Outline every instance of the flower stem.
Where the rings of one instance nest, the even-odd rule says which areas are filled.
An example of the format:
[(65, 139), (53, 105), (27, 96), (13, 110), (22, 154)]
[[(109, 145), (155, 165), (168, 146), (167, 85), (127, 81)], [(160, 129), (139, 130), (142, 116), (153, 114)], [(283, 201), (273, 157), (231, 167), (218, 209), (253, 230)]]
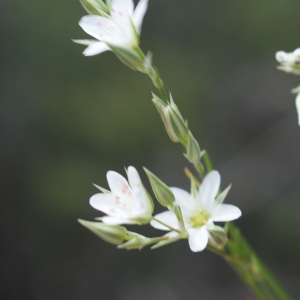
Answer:
[(223, 257), (224, 259), (236, 273), (244, 283), (252, 292), (255, 295), (262, 300), (292, 300), (292, 299), (281, 285), (268, 269), (261, 261), (257, 255), (244, 238), (233, 222), (230, 222), (228, 228), (229, 240), (223, 249), (216, 249), (210, 245), (207, 249)]
[[(235, 272), (246, 286), (261, 300), (292, 300), (292, 299), (281, 285), (259, 258), (244, 238), (237, 227), (230, 221), (228, 228), (229, 239), (225, 246), (220, 249), (208, 244), (209, 250), (223, 257), (224, 259)], [(164, 84), (160, 76), (158, 70), (152, 66), (145, 72), (151, 78), (154, 85), (160, 92), (163, 99), (167, 104), (168, 98), (164, 88)], [(203, 155), (204, 166), (200, 163), (194, 163), (194, 165), (201, 178), (204, 178), (206, 174), (213, 170), (213, 165), (207, 153)], [(180, 233), (180, 231), (171, 227), (152, 216), (152, 219), (173, 231)]]
[(158, 219), (154, 217), (151, 218), (151, 219), (159, 223), (172, 231), (174, 231), (180, 233), (181, 233), (179, 230), (172, 227), (164, 223)]

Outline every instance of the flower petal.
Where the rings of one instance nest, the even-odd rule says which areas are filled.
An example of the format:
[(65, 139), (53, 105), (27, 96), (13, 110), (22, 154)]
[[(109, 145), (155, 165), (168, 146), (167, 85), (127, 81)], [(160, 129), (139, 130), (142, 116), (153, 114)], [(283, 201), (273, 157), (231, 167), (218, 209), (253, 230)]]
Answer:
[(298, 114), (298, 122), (300, 126), (300, 93), (299, 93), (296, 98), (296, 101), (295, 102)]
[(142, 216), (146, 217), (150, 219), (152, 211), (151, 204), (143, 188), (137, 188), (133, 190), (133, 191), (131, 199), (131, 204), (130, 208), (132, 216), (133, 217), (138, 217), (138, 216), (142, 217)]
[(100, 193), (93, 195), (90, 199), (90, 205), (94, 208), (107, 214), (111, 216), (128, 216), (128, 213), (126, 209), (119, 205), (115, 202), (115, 198), (113, 195), (109, 195), (101, 193)]
[(220, 181), (221, 181), (219, 172), (215, 171), (212, 171), (206, 175), (199, 189), (198, 198), (199, 203), (200, 205), (205, 207), (210, 206), (211, 203), (214, 203), (214, 200), (216, 196), (220, 186)]
[(212, 212), (210, 218), (212, 221), (221, 222), (225, 222), (234, 220), (240, 217), (242, 213), (241, 214), (241, 210), (237, 207), (233, 205), (227, 204), (220, 204), (219, 206), (218, 204)]
[(130, 220), (125, 218), (115, 217), (106, 216), (101, 219), (103, 223), (109, 224), (112, 225), (129, 224), (133, 224), (136, 223)]
[(84, 55), (87, 56), (91, 56), (99, 54), (106, 51), (110, 50), (110, 49), (105, 43), (101, 42), (93, 42), (95, 43), (91, 43), (83, 52)]
[(107, 174), (107, 180), (112, 193), (117, 195), (124, 194), (130, 190), (131, 190), (126, 179), (123, 176), (116, 172), (112, 171), (108, 171)]
[(106, 30), (109, 26), (113, 22), (103, 17), (94, 15), (89, 15), (82, 17), (81, 20), (80, 19), (79, 24), (85, 32), (97, 39), (102, 40), (104, 34), (103, 30), (107, 31)]
[(111, 15), (113, 15), (115, 13), (120, 15), (120, 14), (124, 13), (130, 16), (133, 14), (134, 6), (133, 0), (113, 0), (111, 6)]
[(181, 209), (184, 216), (186, 215), (190, 215), (191, 212), (192, 214), (194, 207), (193, 202), (193, 197), (189, 193), (182, 189), (174, 187), (171, 187), (170, 189), (173, 193), (175, 197), (175, 203), (180, 206)]
[(81, 39), (80, 39), (72, 39), (73, 42), (84, 45), (88, 46), (92, 44), (93, 43), (98, 42), (98, 40)]
[(204, 250), (207, 245), (209, 236), (209, 234), (205, 226), (203, 226), (199, 228), (190, 228), (188, 229), (189, 239), (189, 245), (192, 251), (195, 252), (199, 252), (203, 250)]
[(141, 187), (141, 180), (139, 175), (137, 171), (134, 167), (130, 166), (129, 166), (127, 171), (129, 184), (130, 184), (131, 188), (140, 187)]
[(132, 18), (133, 24), (134, 24), (136, 28), (138, 33), (142, 32), (141, 31), (142, 24), (144, 16), (146, 12), (148, 5), (148, 0), (140, 0), (133, 14)]
[[(174, 229), (178, 229), (178, 222), (176, 217), (175, 214), (170, 211), (166, 211), (161, 213), (160, 213), (155, 216), (154, 217), (159, 220), (168, 225), (174, 228)], [(163, 230), (167, 230), (169, 231), (170, 229), (157, 222), (153, 220), (150, 223), (150, 225), (157, 229)]]

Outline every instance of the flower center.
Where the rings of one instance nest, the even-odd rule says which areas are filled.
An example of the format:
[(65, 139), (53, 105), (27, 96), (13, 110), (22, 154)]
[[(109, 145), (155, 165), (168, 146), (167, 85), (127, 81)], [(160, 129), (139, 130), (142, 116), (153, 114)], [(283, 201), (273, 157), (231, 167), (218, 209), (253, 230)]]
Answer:
[(209, 218), (209, 214), (205, 213), (207, 212), (202, 211), (200, 212), (199, 212), (193, 215), (190, 219), (191, 222), (193, 227), (200, 227), (204, 225), (208, 220)]

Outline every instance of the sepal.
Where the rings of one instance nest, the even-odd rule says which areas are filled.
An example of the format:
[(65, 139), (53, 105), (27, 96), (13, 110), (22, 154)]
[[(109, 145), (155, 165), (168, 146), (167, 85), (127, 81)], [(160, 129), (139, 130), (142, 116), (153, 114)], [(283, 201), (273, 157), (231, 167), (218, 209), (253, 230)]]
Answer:
[(212, 224), (209, 226), (207, 226), (207, 229), (210, 235), (209, 239), (209, 243), (214, 246), (218, 248), (221, 248), (227, 243), (228, 239), (226, 231), (222, 227)]
[(111, 225), (105, 224), (101, 222), (93, 222), (82, 220), (79, 219), (78, 222), (88, 229), (90, 230), (99, 237), (105, 241), (109, 243), (117, 245), (122, 243), (126, 236), (127, 232), (126, 228), (121, 226), (115, 225)]
[(137, 50), (129, 47), (121, 47), (107, 43), (106, 43), (109, 47), (122, 62), (127, 66), (133, 70), (138, 71), (142, 70), (144, 68), (143, 63), (144, 65), (144, 57), (142, 57), (141, 51), (137, 51), (140, 49), (138, 48)]
[(216, 203), (221, 204), (223, 203), (227, 195), (230, 190), (232, 185), (230, 184), (227, 188), (218, 195), (216, 199)]
[(156, 198), (161, 205), (165, 207), (173, 207), (175, 199), (174, 195), (167, 185), (151, 172), (148, 169), (144, 168), (149, 180), (153, 191), (156, 197)]
[(187, 147), (187, 152), (183, 155), (193, 164), (199, 164), (200, 161), (205, 152), (204, 150), (202, 151), (201, 151), (198, 143), (190, 131), (189, 131)]
[(105, 17), (108, 17), (109, 12), (109, 8), (103, 1), (99, 0), (79, 0), (85, 10), (91, 15), (97, 15)]
[(146, 246), (153, 243), (153, 239), (141, 235), (133, 232), (128, 232), (129, 238), (130, 239), (126, 242), (117, 246), (120, 249), (125, 249), (130, 250), (137, 249), (141, 250)]

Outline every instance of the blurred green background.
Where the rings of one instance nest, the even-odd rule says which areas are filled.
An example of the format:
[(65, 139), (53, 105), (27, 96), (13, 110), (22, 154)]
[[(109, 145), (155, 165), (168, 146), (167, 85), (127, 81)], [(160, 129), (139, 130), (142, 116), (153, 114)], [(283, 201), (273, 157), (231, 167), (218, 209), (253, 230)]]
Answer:
[[(241, 299), (250, 294), (226, 264), (218, 257), (208, 252), (191, 253), (186, 240), (154, 251), (122, 251), (102, 241), (77, 223), (78, 218), (90, 220), (102, 214), (89, 207), (88, 199), (97, 192), (92, 183), (107, 187), (105, 175), (108, 170), (114, 170), (124, 174), (124, 167), (134, 165), (140, 172), (148, 188), (149, 186), (141, 167), (146, 166), (169, 185), (188, 189), (188, 182), (183, 173), (183, 168), (188, 165), (182, 155), (183, 149), (169, 140), (156, 110), (151, 101), (151, 91), (155, 91), (147, 77), (125, 67), (113, 54), (108, 52), (94, 57), (84, 57), (81, 53), (85, 47), (73, 43), (71, 39), (89, 38), (78, 25), (79, 19), (86, 14), (78, 1), (72, 0), (57, 1), (17, 0), (0, 2), (1, 69), (0, 92), (1, 149), (0, 222), (1, 247), (0, 256), (1, 284), (0, 299), (101, 299), (124, 300)], [(300, 250), (299, 226), (300, 194), (300, 135), (293, 95), (288, 91), (299, 84), (300, 78), (276, 70), (275, 52), (279, 50), (291, 51), (300, 46), (299, 31), (300, 2), (293, 0), (254, 0), (250, 1), (198, 0), (150, 0), (142, 31), (141, 48), (154, 53), (154, 61), (181, 111), (202, 148), (207, 150), (222, 178), (222, 188), (234, 183), (226, 202), (240, 206), (244, 215), (237, 223), (246, 237), (295, 299), (300, 298), (299, 284)], [(133, 226), (133, 230), (152, 236), (157, 234), (155, 229)], [(156, 212), (162, 211), (157, 204)]]

